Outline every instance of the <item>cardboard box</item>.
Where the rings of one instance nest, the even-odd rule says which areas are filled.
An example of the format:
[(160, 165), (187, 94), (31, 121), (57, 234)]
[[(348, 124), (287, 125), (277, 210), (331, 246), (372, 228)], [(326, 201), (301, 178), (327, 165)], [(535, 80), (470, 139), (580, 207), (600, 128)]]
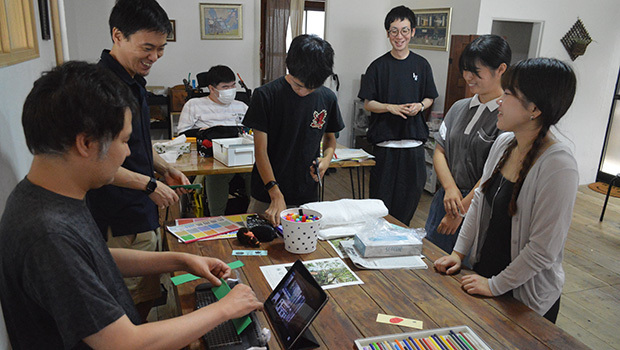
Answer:
[(383, 257), (404, 256), (421, 255), (422, 251), (422, 242), (415, 238), (405, 234), (396, 234), (398, 235), (384, 236), (364, 236), (354, 235), (354, 245), (360, 255), (367, 258), (374, 257)]
[(255, 160), (254, 155), (254, 144), (252, 139), (244, 137), (239, 137), (235, 138), (213, 139), (213, 152), (215, 159), (221, 162), (227, 166), (232, 166), (249, 165), (253, 164)]

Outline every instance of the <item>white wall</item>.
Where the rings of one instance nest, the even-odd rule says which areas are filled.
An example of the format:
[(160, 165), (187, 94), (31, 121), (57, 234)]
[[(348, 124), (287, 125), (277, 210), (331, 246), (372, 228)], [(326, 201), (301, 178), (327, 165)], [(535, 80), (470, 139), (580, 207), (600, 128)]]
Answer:
[(373, 0), (356, 0), (353, 10), (351, 1), (333, 0), (326, 0), (326, 29), (325, 38), (332, 46), (335, 52), (334, 72), (339, 75), (340, 89), (338, 93), (339, 105), (346, 127), (340, 134), (338, 142), (350, 146), (352, 120), (354, 112), (353, 103), (359, 91), (361, 74), (365, 72), (370, 63), (391, 48), (383, 26), (383, 20), (390, 8), (389, 3)]
[[(17, 183), (26, 176), (30, 166), (32, 156), (27, 149), (21, 123), (21, 117), (23, 102), (32, 87), (33, 82), (39, 77), (42, 71), (48, 70), (55, 65), (53, 42), (40, 40), (40, 33), (38, 7), (34, 6), (40, 57), (29, 61), (6, 67), (0, 68), (0, 125), (3, 125), (0, 129), (0, 217), (4, 211), (6, 199)], [(0, 349), (10, 349), (9, 341), (5, 326), (4, 319), (0, 312)]]
[(586, 53), (572, 62), (578, 81), (576, 97), (571, 108), (559, 124), (559, 129), (575, 144), (575, 155), (578, 163), (581, 185), (595, 181), (601, 154), (619, 67), (620, 57), (620, 23), (617, 18), (620, 13), (620, 3), (616, 0), (598, 0), (595, 7), (591, 2), (575, 0), (550, 0), (546, 1), (530, 0), (515, 1), (503, 0), (481, 0), (480, 13), (478, 24), (478, 33), (488, 33), (491, 29), (493, 19), (516, 20), (544, 20), (540, 56), (553, 57), (569, 62), (571, 61), (560, 40), (572, 26), (579, 17), (594, 40), (588, 47)]
[(69, 59), (74, 60), (81, 60), (94, 63), (98, 61), (103, 48), (111, 48), (112, 42), (109, 30), (108, 21), (111, 10), (115, 3), (115, 0), (102, 0), (94, 1), (72, 0), (64, 0), (64, 4), (69, 54)]
[(197, 0), (185, 0), (181, 2), (177, 0), (159, 0), (160, 5), (166, 10), (170, 19), (174, 19), (176, 23), (176, 42), (169, 42), (161, 60), (157, 62), (147, 79), (149, 85), (155, 85), (172, 86), (182, 84), (182, 79), (187, 78), (188, 73), (192, 73), (192, 80), (197, 73), (207, 71), (211, 66), (222, 64), (229, 66), (235, 73), (239, 73), (247, 85), (253, 90), (260, 83), (259, 62), (260, 18), (260, 0), (217, 1), (217, 4), (224, 3), (243, 4), (243, 40), (200, 40), (200, 22), (199, 3), (206, 1)]

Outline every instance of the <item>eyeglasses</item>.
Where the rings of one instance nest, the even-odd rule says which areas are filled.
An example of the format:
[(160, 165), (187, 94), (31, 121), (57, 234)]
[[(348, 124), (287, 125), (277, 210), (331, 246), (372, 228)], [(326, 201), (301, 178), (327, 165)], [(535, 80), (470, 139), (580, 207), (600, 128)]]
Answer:
[(406, 36), (410, 34), (411, 33), (411, 29), (409, 27), (405, 27), (400, 30), (400, 31), (396, 28), (391, 28), (388, 32), (390, 36), (395, 37), (400, 33), (404, 36)]

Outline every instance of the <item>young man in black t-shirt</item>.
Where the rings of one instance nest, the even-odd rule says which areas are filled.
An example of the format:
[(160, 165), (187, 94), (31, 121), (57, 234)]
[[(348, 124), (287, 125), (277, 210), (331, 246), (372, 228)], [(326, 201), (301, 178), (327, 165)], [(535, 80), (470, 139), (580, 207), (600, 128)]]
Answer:
[(226, 320), (242, 316), (262, 306), (248, 285), (237, 285), (223, 300), (181, 317), (140, 325), (141, 319), (122, 277), (158, 274), (180, 270), (199, 275), (218, 286), (220, 277), (227, 278), (231, 269), (221, 260), (183, 253), (149, 252), (118, 248), (108, 248), (85, 202), (86, 191), (112, 182), (120, 166), (129, 154), (132, 114), (138, 108), (129, 88), (109, 70), (83, 62), (69, 62), (46, 73), (35, 83), (24, 104), (22, 119), (27, 146), (34, 155), (30, 171), (9, 195), (0, 225), (0, 299), (12, 349), (83, 349), (87, 348), (142, 349), (153, 347), (176, 349), (183, 347)]
[(405, 224), (409, 224), (417, 207), (426, 179), (426, 172), (423, 145), (429, 134), (422, 112), (430, 107), (438, 95), (433, 79), (431, 67), (425, 59), (409, 50), (409, 42), (415, 31), (415, 17), (413, 12), (405, 6), (398, 6), (388, 13), (384, 23), (388, 38), (392, 46), (392, 50), (372, 62), (364, 75), (358, 97), (364, 100), (364, 106), (371, 114), (368, 132), (368, 141), (374, 145), (373, 152), (376, 158), (376, 165), (371, 169), (369, 194), (371, 198), (382, 199), (390, 214)]
[[(280, 223), (279, 213), (288, 207), (297, 206), (318, 199), (318, 176), (322, 177), (329, 166), (336, 147), (335, 133), (343, 129), (344, 125), (335, 94), (322, 85), (332, 73), (334, 51), (330, 44), (324, 40), (314, 35), (302, 35), (295, 38), (292, 42), (287, 55), (286, 62), (289, 74), (259, 88), (254, 92), (252, 100), (243, 122), (245, 126), (253, 128), (256, 160), (252, 174), (251, 198), (248, 211), (263, 214), (272, 224), (276, 225)], [(319, 175), (314, 172), (313, 165), (320, 154), (321, 139), (323, 143), (323, 157), (319, 162)]]

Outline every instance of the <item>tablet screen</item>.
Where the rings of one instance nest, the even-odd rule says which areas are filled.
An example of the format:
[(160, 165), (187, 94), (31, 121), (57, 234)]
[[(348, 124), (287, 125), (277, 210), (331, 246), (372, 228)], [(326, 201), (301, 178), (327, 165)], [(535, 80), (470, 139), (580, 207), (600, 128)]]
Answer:
[(286, 274), (264, 303), (265, 310), (279, 338), (288, 350), (295, 341), (299, 338), (314, 319), (325, 304), (328, 298), (326, 294), (300, 260), (297, 260), (290, 268)]

